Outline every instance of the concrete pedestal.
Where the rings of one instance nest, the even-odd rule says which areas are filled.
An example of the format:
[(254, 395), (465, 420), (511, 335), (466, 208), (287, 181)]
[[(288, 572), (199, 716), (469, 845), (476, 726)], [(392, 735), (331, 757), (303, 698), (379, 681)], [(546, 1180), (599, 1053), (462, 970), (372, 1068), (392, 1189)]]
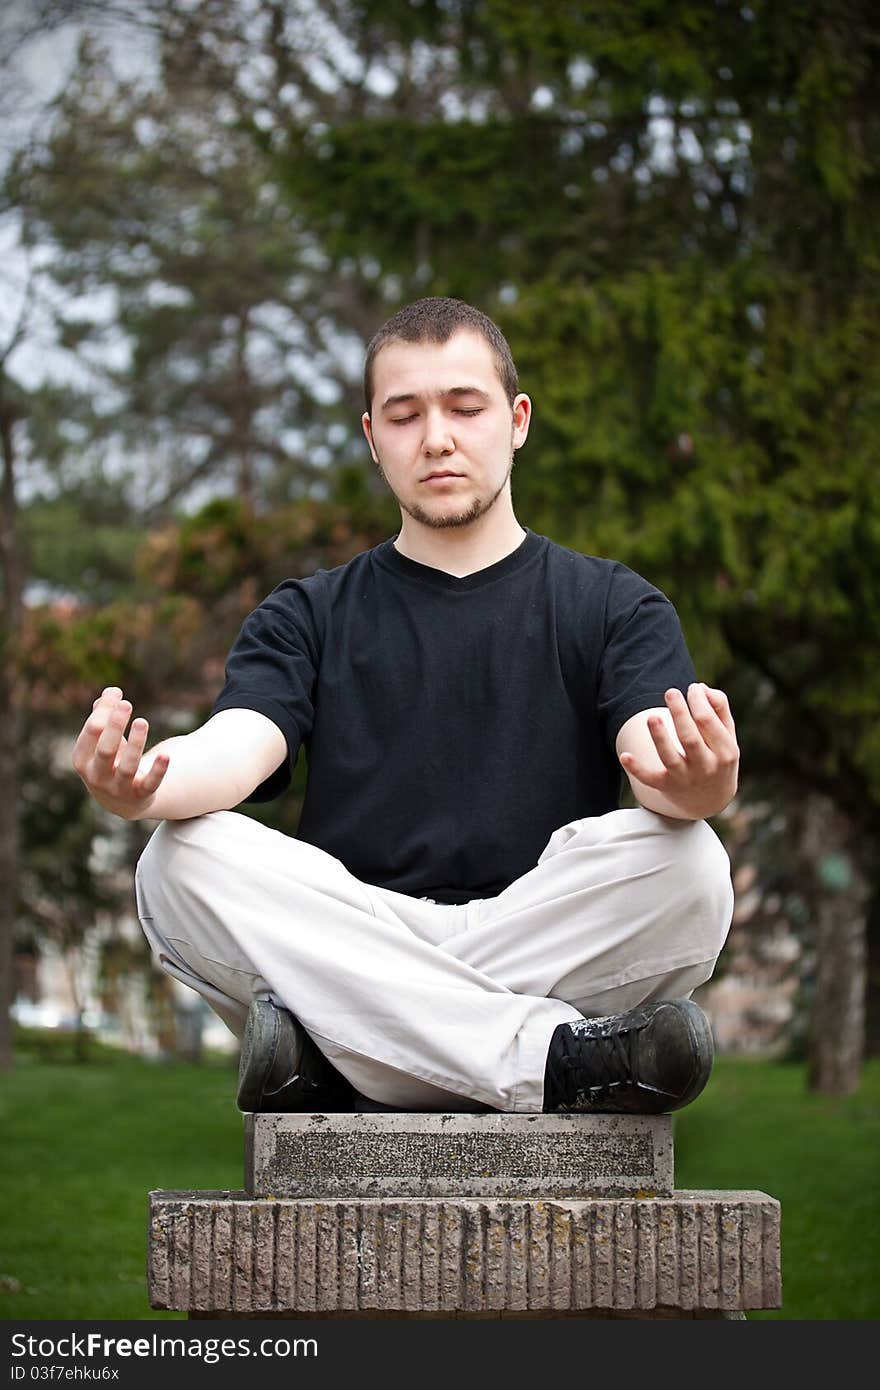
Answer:
[(246, 1115), (244, 1189), (251, 1196), (340, 1197), (558, 1197), (646, 1195), (672, 1195), (674, 1178), (671, 1116), (626, 1116), (387, 1113), (383, 1114)]
[(155, 1192), (150, 1194), (149, 1291), (151, 1306), (207, 1317), (740, 1317), (744, 1310), (781, 1306), (779, 1203), (763, 1192), (674, 1192), (670, 1117), (388, 1114), (247, 1116), (244, 1192)]
[(774, 1199), (757, 1192), (679, 1192), (674, 1197), (564, 1200), (422, 1199), (254, 1199), (243, 1193), (163, 1193), (151, 1197), (149, 1290), (152, 1307), (250, 1314), (279, 1311), (349, 1315), (353, 1312), (460, 1314), (539, 1313), (601, 1309), (623, 1311), (663, 1309), (727, 1311), (780, 1306), (779, 1209)]

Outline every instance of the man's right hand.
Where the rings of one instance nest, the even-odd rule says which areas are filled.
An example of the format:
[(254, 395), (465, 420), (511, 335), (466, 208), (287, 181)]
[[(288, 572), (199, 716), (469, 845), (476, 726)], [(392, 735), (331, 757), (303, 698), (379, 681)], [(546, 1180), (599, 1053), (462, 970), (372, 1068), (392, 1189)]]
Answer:
[(147, 720), (140, 718), (133, 720), (127, 739), (125, 733), (133, 708), (119, 687), (109, 687), (95, 700), (91, 714), (85, 723), (75, 743), (72, 760), (74, 768), (93, 797), (107, 810), (125, 819), (134, 820), (146, 816), (169, 766), (169, 754), (161, 752), (145, 757), (144, 752), (149, 728)]

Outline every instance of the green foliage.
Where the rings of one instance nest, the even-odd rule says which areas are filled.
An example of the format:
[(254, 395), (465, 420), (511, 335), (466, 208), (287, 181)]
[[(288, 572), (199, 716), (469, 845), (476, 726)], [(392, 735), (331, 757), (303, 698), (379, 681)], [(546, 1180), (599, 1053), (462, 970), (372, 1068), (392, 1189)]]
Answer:
[[(91, 927), (102, 918), (107, 922), (129, 905), (130, 891), (126, 873), (122, 889), (112, 867), (124, 869), (124, 864), (98, 866), (97, 843), (104, 829), (96, 806), (73, 770), (60, 762), (56, 739), (30, 735), (21, 772), (20, 825), (22, 852), (19, 877), (16, 929), (19, 944), (50, 942), (65, 960), (69, 977), (78, 984), (78, 958)], [(87, 1038), (79, 1032), (73, 1042), (77, 1057), (84, 1057)]]
[(118, 1051), (99, 1040), (86, 1030), (86, 1040), (84, 1048), (82, 1037), (76, 1030), (67, 1028), (29, 1027), (13, 1024), (13, 1036), (15, 1055), (18, 1062), (27, 1067), (37, 1064), (61, 1067), (100, 1063), (111, 1064), (118, 1061)]
[[(222, 678), (223, 660), (245, 616), (282, 580), (337, 566), (389, 534), (384, 512), (366, 493), (353, 500), (299, 503), (263, 516), (238, 499), (215, 499), (198, 512), (147, 533), (139, 547), (129, 550), (127, 574), (110, 601), (84, 603), (72, 597), (31, 606), (26, 612), (19, 662), (34, 726), (49, 718), (67, 728), (79, 727), (96, 695), (107, 685), (121, 685), (138, 710), (190, 709), (194, 721), (205, 716)], [(66, 504), (54, 504), (62, 516)]]
[(143, 528), (134, 522), (129, 505), (119, 499), (85, 488), (75, 487), (49, 499), (38, 499), (21, 511), (22, 540), (30, 581), (40, 581), (58, 591), (96, 602), (105, 602), (133, 587), (132, 555), (144, 537)]

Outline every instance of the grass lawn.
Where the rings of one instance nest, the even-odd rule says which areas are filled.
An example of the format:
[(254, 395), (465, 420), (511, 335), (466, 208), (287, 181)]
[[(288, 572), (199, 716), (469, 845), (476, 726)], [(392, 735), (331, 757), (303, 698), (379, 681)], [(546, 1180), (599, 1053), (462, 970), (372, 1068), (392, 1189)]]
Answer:
[(0, 1078), (0, 1115), (3, 1216), (0, 1225), (0, 1318), (122, 1319), (179, 1318), (182, 1314), (157, 1312), (148, 1306), (145, 1275), (148, 1191), (158, 1188), (242, 1188), (242, 1117), (234, 1106), (235, 1074), (231, 1061), (203, 1066), (153, 1063), (102, 1049), (99, 1059), (82, 1065), (36, 1061), (22, 1055), (12, 1075)]
[[(2, 1218), (0, 1225), (0, 1319), (149, 1319), (181, 1317), (148, 1308), (145, 1277), (147, 1191), (157, 1188), (241, 1188), (242, 1120), (234, 1106), (235, 1068), (229, 1059), (202, 1066), (151, 1063), (96, 1048), (96, 1059), (85, 1065), (22, 1054), (14, 1074), (0, 1079)], [(779, 1312), (752, 1313), (749, 1318), (820, 1319), (877, 1319), (880, 1310), (880, 1062), (869, 1063), (858, 1095), (838, 1101), (807, 1095), (801, 1067), (721, 1057), (704, 1095), (676, 1117), (676, 1187), (762, 1190), (781, 1200), (784, 1306)]]
[(720, 1058), (705, 1092), (675, 1118), (675, 1187), (680, 1188), (760, 1189), (781, 1201), (783, 1309), (750, 1313), (754, 1319), (878, 1319), (880, 1310), (880, 1059), (867, 1063), (858, 1093), (846, 1098), (828, 1098), (806, 1092), (803, 1067), (752, 1060)]

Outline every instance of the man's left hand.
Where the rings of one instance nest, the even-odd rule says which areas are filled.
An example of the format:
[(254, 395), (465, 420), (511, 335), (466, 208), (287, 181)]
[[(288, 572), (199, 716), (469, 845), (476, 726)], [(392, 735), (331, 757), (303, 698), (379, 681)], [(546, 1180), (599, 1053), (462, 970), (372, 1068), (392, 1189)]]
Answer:
[(617, 737), (617, 752), (637, 800), (646, 808), (668, 816), (685, 819), (703, 819), (717, 814), (729, 803), (737, 791), (739, 758), (735, 726), (726, 693), (697, 682), (688, 687), (687, 698), (676, 688), (665, 693), (666, 708), (642, 711), (626, 722)]

